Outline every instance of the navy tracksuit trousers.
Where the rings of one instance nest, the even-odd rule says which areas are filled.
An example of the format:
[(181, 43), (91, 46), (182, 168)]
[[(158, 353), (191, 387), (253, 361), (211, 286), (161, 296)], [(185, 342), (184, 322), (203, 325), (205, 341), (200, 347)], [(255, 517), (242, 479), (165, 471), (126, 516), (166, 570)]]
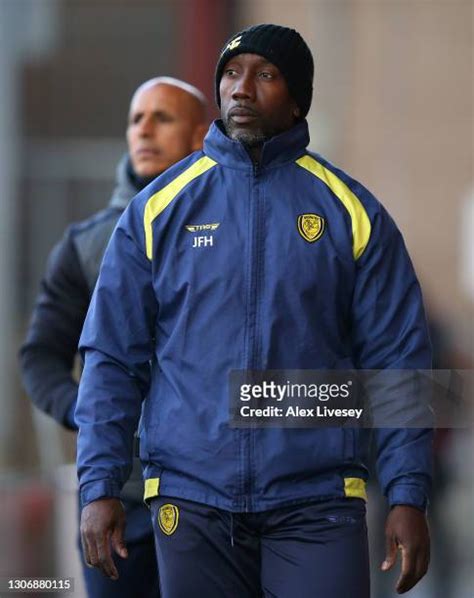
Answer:
[(193, 502), (169, 497), (156, 497), (151, 503), (162, 598), (271, 598), (370, 598), (368, 545), (364, 503), (361, 499), (338, 499), (309, 503), (258, 513), (233, 513)]

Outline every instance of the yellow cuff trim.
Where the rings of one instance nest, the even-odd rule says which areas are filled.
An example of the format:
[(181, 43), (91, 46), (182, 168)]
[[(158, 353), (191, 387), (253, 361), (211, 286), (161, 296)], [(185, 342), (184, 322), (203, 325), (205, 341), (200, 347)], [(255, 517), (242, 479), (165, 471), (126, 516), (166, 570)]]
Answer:
[(146, 252), (148, 259), (152, 260), (152, 251), (153, 241), (152, 224), (154, 220), (171, 202), (185, 186), (194, 179), (198, 177), (218, 163), (213, 160), (205, 156), (198, 160), (162, 189), (150, 197), (146, 204), (144, 212), (144, 224)]
[(352, 498), (360, 498), (367, 501), (366, 486), (366, 481), (360, 478), (344, 478), (344, 489), (345, 497)]
[(371, 232), (371, 223), (364, 207), (357, 197), (342, 180), (312, 157), (308, 155), (306, 155), (296, 161), (297, 164), (308, 171), (325, 183), (344, 205), (350, 216), (352, 224), (353, 248), (353, 255), (356, 260), (362, 255), (369, 241)]
[(144, 501), (146, 502), (150, 499), (158, 496), (159, 492), (160, 478), (151, 478), (145, 480)]

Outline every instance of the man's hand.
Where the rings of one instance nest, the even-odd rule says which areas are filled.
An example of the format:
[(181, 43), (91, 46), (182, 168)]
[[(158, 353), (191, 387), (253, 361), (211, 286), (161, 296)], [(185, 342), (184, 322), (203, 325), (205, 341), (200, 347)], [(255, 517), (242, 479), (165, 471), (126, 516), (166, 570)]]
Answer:
[(386, 547), (386, 557), (381, 566), (382, 571), (389, 571), (397, 561), (397, 549), (401, 551), (402, 562), (400, 575), (396, 585), (396, 591), (400, 594), (407, 592), (424, 576), (427, 571), (430, 558), (430, 540), (427, 522), (425, 514), (414, 507), (399, 505), (392, 508), (388, 516), (385, 527)]
[(105, 498), (91, 502), (82, 509), (80, 529), (84, 556), (87, 566), (99, 568), (104, 575), (114, 580), (118, 579), (118, 573), (112, 557), (112, 548), (121, 558), (127, 558), (128, 554), (124, 541), (125, 513), (120, 500), (116, 498)]

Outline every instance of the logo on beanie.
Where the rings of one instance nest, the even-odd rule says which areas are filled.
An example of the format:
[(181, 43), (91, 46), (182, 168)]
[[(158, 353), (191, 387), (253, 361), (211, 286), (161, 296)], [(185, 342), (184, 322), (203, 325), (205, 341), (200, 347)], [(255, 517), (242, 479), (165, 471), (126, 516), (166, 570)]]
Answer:
[(312, 243), (318, 240), (323, 234), (325, 227), (325, 222), (324, 218), (316, 214), (310, 213), (298, 216), (297, 223), (298, 232), (307, 242)]
[(230, 42), (227, 45), (224, 51), (231, 50), (235, 49), (236, 48), (240, 45), (241, 41), (242, 35), (239, 35)]
[(173, 534), (176, 530), (178, 525), (179, 517), (179, 512), (178, 508), (174, 505), (170, 504), (165, 504), (160, 507), (158, 517), (158, 522), (159, 526), (163, 533), (169, 536)]

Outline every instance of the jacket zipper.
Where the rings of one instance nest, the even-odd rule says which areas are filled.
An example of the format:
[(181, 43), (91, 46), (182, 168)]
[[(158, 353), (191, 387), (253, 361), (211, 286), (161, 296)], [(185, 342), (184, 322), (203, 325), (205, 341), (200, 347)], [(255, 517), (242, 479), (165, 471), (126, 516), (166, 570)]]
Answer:
[[(258, 163), (253, 163), (253, 173), (251, 203), (251, 222), (250, 281), (250, 299), (248, 324), (249, 330), (248, 341), (247, 370), (256, 370), (261, 367), (259, 354), (260, 348), (259, 332), (258, 328), (259, 312), (258, 302), (259, 298), (259, 284), (261, 280), (261, 249), (262, 210), (260, 194), (257, 185), (257, 181), (260, 171)], [(252, 511), (253, 505), (252, 495), (253, 487), (253, 478), (252, 474), (254, 455), (254, 435), (253, 428), (244, 429), (245, 438), (244, 445), (246, 449), (244, 488), (244, 511)]]

